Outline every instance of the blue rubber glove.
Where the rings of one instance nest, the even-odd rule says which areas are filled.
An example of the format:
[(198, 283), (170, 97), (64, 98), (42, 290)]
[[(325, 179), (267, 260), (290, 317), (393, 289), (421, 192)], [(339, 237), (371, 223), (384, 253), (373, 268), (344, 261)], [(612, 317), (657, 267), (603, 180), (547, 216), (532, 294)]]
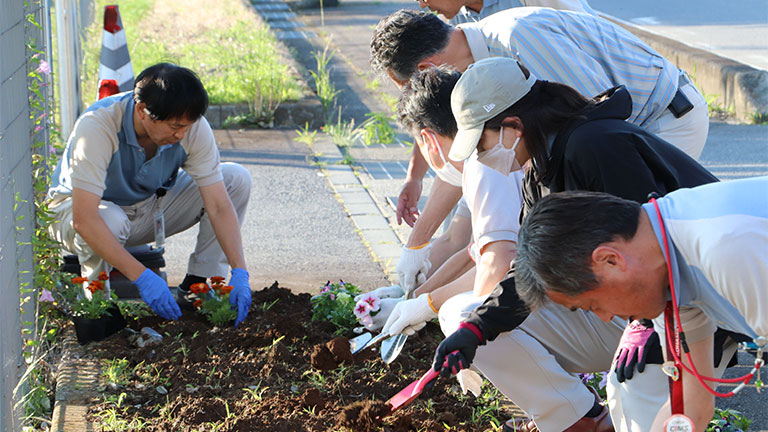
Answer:
[(251, 303), (251, 292), (249, 282), (249, 274), (246, 269), (238, 268), (234, 268), (231, 272), (231, 277), (229, 283), (233, 288), (229, 295), (230, 304), (237, 310), (237, 317), (235, 321), (235, 328), (247, 317)]
[(181, 312), (178, 305), (170, 291), (166, 282), (160, 277), (149, 269), (145, 270), (134, 283), (137, 287), (142, 298), (156, 314), (166, 319), (176, 320), (181, 317)]

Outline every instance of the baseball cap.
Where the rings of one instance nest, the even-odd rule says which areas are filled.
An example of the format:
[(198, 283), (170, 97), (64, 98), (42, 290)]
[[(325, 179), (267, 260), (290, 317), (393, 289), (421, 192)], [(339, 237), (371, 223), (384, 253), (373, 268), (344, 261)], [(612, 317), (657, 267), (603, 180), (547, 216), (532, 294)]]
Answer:
[(526, 78), (515, 59), (504, 57), (493, 57), (484, 59), (470, 65), (457, 82), (451, 94), (451, 108), (457, 123), (458, 129), (449, 153), (449, 158), (455, 161), (462, 161), (468, 158), (477, 146), (483, 131), (485, 122), (493, 118), (514, 104), (527, 94), (537, 79), (532, 73)]

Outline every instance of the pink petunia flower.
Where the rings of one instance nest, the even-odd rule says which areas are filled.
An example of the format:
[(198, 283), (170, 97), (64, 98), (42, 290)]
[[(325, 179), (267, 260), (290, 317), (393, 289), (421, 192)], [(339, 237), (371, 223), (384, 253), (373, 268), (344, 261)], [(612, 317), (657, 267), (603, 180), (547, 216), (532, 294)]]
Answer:
[(47, 75), (50, 74), (51, 71), (49, 63), (45, 60), (41, 60), (38, 67), (37, 66), (36, 72), (39, 73)]
[(323, 294), (330, 291), (330, 287), (328, 286), (326, 286), (322, 289), (321, 289), (320, 293)]
[(369, 315), (365, 315), (360, 321), (364, 326), (369, 326), (373, 324), (372, 319), (373, 318)]
[(42, 291), (39, 297), (39, 301), (46, 302), (54, 302), (55, 300), (52, 295), (50, 291), (46, 289), (42, 289)]
[(366, 302), (362, 300), (355, 305), (355, 306), (353, 311), (355, 316), (359, 319), (362, 320), (364, 316), (369, 316), (370, 309), (370, 305)]
[(378, 311), (380, 307), (380, 299), (377, 295), (372, 293), (367, 293), (361, 300), (369, 305), (371, 313), (372, 312), (378, 312)]

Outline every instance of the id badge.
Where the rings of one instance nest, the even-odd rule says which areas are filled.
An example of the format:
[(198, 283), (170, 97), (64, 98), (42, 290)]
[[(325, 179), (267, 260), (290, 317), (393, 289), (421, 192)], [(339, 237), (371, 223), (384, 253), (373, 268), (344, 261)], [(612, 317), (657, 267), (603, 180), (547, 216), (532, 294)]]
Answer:
[(162, 210), (158, 209), (154, 214), (154, 229), (155, 247), (160, 248), (164, 246), (165, 240), (165, 232), (164, 215)]
[(664, 432), (695, 432), (695, 428), (693, 423), (690, 418), (684, 415), (680, 414), (675, 414), (670, 417), (664, 424)]

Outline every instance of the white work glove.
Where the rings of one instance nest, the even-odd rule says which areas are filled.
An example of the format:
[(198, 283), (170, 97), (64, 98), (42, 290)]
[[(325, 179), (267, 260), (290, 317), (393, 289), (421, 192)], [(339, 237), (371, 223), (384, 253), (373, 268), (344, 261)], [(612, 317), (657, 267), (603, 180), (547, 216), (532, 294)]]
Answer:
[(412, 335), (417, 331), (422, 329), (428, 321), (437, 317), (437, 313), (433, 311), (428, 302), (428, 292), (414, 299), (406, 300), (398, 303), (395, 307), (381, 332), (391, 335), (404, 334), (408, 336)]
[(387, 286), (378, 288), (367, 293), (358, 294), (358, 295), (354, 297), (355, 302), (359, 302), (362, 298), (372, 294), (376, 296), (380, 299), (395, 298), (399, 298), (404, 296), (405, 294), (404, 290), (399, 285), (395, 284), (396, 285)]
[(459, 382), (463, 394), (467, 394), (467, 391), (470, 391), (475, 397), (479, 397), (481, 393), (481, 388), (483, 380), (481, 376), (474, 371), (470, 369), (461, 369), (456, 376), (456, 377)]
[(401, 254), (396, 269), (400, 285), (406, 293), (411, 292), (426, 281), (426, 277), (431, 265), (429, 259), (429, 253), (432, 247), (431, 243), (426, 246), (419, 249), (413, 249), (403, 246)]

